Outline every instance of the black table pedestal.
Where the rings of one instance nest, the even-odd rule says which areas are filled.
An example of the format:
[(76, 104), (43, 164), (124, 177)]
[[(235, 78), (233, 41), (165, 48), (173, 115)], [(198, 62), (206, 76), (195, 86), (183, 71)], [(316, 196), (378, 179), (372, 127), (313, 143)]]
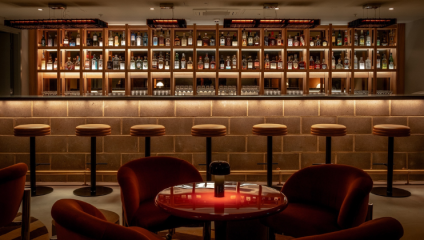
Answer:
[(32, 197), (45, 195), (50, 193), (53, 192), (53, 188), (49, 187), (41, 186), (36, 186), (36, 165), (37, 167), (36, 158), (36, 152), (35, 137), (33, 136), (31, 137), (30, 138), (30, 181), (31, 195)]

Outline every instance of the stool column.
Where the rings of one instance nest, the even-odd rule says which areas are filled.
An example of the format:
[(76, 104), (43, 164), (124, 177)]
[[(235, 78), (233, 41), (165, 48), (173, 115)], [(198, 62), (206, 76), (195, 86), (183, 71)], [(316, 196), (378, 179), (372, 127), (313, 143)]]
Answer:
[(394, 137), (388, 137), (388, 153), (387, 180), (387, 196), (392, 196), (392, 192), (393, 186), (392, 187), (393, 181), (393, 168), (394, 162), (393, 164), (394, 152)]
[(35, 141), (35, 137), (30, 137), (30, 180), (31, 196), (36, 196), (36, 152), (35, 154), (36, 148)]
[(328, 137), (327, 135), (326, 140), (326, 164), (331, 164), (331, 137)]
[(206, 165), (207, 177), (207, 181), (211, 181), (211, 175), (209, 167), (211, 163), (212, 155), (212, 144), (211, 137), (206, 137)]
[(150, 154), (151, 150), (151, 141), (150, 137), (145, 137), (145, 157), (150, 157), (151, 153)]
[(94, 197), (96, 194), (96, 167), (97, 163), (96, 160), (96, 137), (91, 137), (91, 187), (91, 193)]
[(272, 158), (273, 158), (272, 153), (272, 144), (273, 146), (272, 140), (272, 136), (267, 136), (267, 185), (268, 187), (272, 187), (272, 167), (273, 163)]

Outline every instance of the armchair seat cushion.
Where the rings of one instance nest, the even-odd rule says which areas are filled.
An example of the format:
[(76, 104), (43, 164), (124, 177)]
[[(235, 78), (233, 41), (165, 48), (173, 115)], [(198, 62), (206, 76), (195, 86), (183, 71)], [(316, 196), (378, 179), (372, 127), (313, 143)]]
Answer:
[(272, 228), (277, 232), (288, 236), (297, 237), (295, 238), (306, 236), (316, 235), (340, 230), (337, 224), (338, 212), (321, 206), (298, 203), (290, 203), (285, 210), (269, 217), (264, 220), (266, 225)]

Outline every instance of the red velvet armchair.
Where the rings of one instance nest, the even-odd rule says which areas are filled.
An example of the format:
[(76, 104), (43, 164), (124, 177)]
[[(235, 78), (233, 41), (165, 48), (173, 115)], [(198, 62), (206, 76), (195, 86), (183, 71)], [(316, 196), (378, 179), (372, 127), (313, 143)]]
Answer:
[(381, 240), (398, 240), (402, 237), (404, 232), (402, 226), (396, 219), (388, 217), (368, 221), (357, 227), (330, 233), (315, 236), (311, 236), (307, 237), (297, 238), (299, 240)]
[(56, 227), (58, 240), (140, 240), (162, 240), (164, 239), (147, 230), (136, 227), (131, 227), (127, 228), (107, 221), (103, 214), (95, 207), (87, 203), (78, 200), (70, 199), (62, 199), (55, 203), (52, 208), (51, 214), (56, 223)]
[(193, 222), (193, 220), (184, 219), (173, 216), (159, 208), (155, 206), (154, 200), (157, 194), (164, 189), (175, 185), (193, 182), (203, 182), (202, 177), (196, 168), (191, 164), (186, 161), (180, 159), (169, 157), (146, 157), (129, 162), (123, 165), (118, 171), (118, 180), (121, 190), (121, 198), (125, 217), (124, 218), (129, 226), (138, 226), (154, 232), (190, 225), (198, 222)]
[(361, 170), (350, 166), (333, 164), (329, 165), (312, 166), (300, 170), (291, 176), (283, 186), (282, 191), (287, 197), (289, 202), (288, 207), (283, 211), (267, 218), (263, 222), (273, 230), (278, 233), (282, 233), (289, 236), (300, 237), (316, 235), (333, 232), (358, 226), (364, 222), (367, 214), (369, 195), (373, 184), (372, 180), (368, 174)]

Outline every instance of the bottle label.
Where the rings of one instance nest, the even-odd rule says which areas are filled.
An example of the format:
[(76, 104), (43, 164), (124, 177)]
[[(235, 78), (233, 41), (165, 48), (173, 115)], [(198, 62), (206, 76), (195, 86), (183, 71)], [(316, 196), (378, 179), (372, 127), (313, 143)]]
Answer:
[(93, 37), (93, 41), (97, 41), (97, 36), (95, 34)]
[(204, 69), (209, 69), (209, 63), (204, 63)]
[(223, 46), (225, 45), (225, 39), (220, 39), (220, 45)]
[(135, 35), (132, 34), (131, 37), (131, 41), (135, 41)]
[(220, 64), (220, 69), (224, 69), (225, 65), (224, 64)]

